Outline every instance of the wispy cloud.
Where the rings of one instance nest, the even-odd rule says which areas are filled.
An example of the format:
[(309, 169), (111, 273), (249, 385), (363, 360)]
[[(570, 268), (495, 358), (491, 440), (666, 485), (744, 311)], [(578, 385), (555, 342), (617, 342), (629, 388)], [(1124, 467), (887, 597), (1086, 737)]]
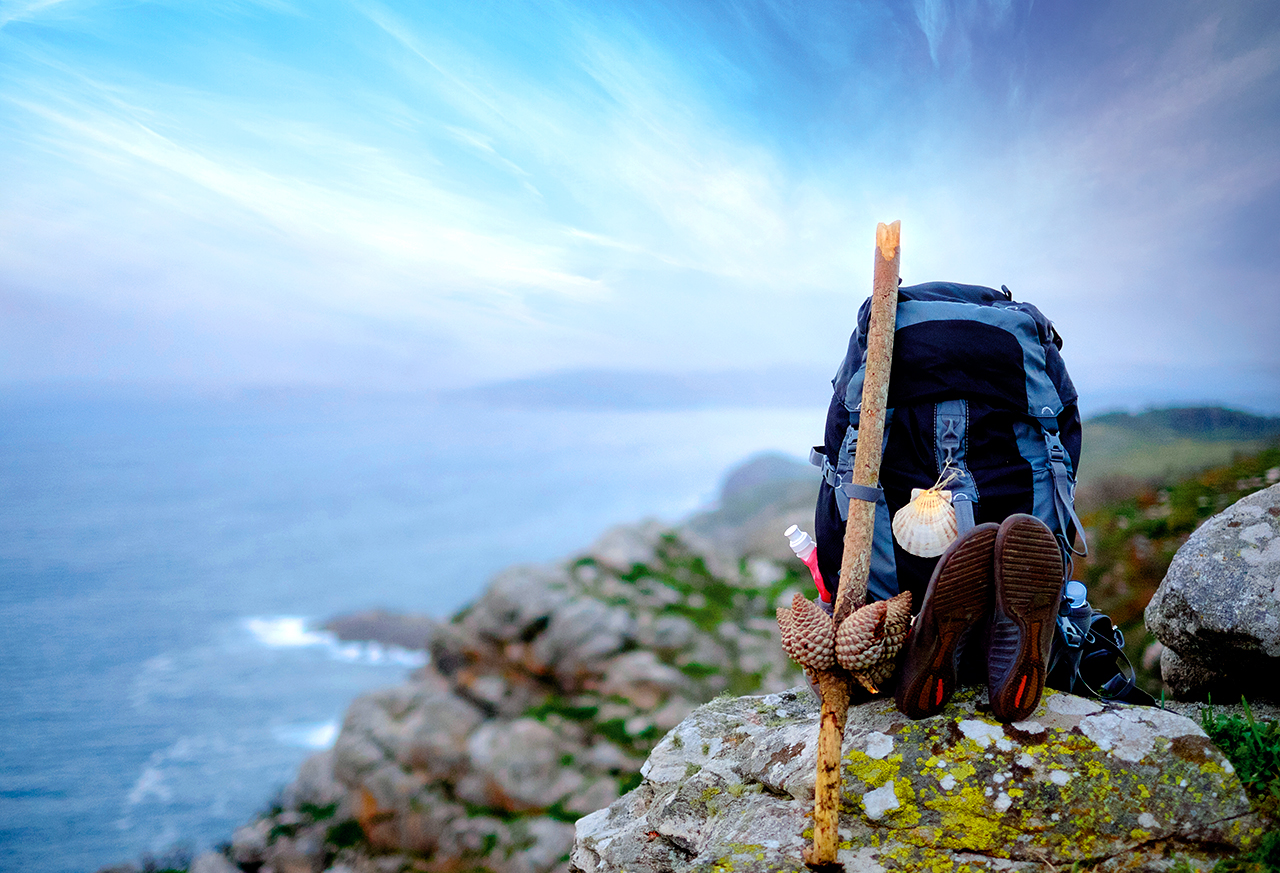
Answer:
[[(1280, 45), (1275, 27), (1227, 29), (1231, 14), (1175, 1), (1155, 33), (1144, 11), (1098, 4), (1066, 23), (1024, 0), (873, 0), (836, 4), (508, 4), (497, 19), (463, 3), (424, 7), (368, 0), (289, 7), (278, 2), (170, 4), (163, 20), (132, 7), (67, 1), (0, 5), (0, 93), (1, 159), (23, 171), (0, 191), (0, 226), (17, 229), (0, 246), (0, 279), (37, 298), (98, 302), (106, 295), (161, 321), (176, 296), (211, 335), (276, 331), (300, 349), (324, 336), (411, 358), (415, 344), (448, 349), (457, 365), (515, 372), (612, 362), (619, 353), (638, 366), (800, 360), (825, 365), (865, 284), (870, 248), (861, 237), (880, 219), (905, 220), (908, 281), (942, 278), (1012, 285), (1070, 328), (1074, 349), (1110, 366), (1162, 359), (1161, 337), (1200, 341), (1206, 360), (1264, 363), (1270, 349), (1244, 305), (1270, 318), (1276, 306), (1231, 282), (1232, 305), (1197, 314), (1197, 289), (1225, 268), (1234, 277), (1267, 275), (1260, 255), (1222, 263), (1229, 229), (1275, 220), (1277, 120), (1263, 112), (1280, 88)], [(75, 264), (33, 254), (74, 250)]]
[(76, 0), (0, 0), (0, 29), (14, 21), (25, 21), (34, 19), (55, 7), (78, 1)]

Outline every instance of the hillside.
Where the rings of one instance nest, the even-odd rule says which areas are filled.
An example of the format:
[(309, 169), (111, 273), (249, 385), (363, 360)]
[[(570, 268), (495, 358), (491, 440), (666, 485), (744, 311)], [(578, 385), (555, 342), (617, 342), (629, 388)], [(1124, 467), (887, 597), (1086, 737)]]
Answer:
[(1077, 499), (1084, 506), (1103, 502), (1152, 483), (1228, 463), (1237, 455), (1256, 454), (1280, 438), (1280, 417), (1264, 417), (1218, 407), (1197, 407), (1151, 410), (1136, 414), (1117, 412), (1090, 417), (1084, 423), (1084, 436)]
[(1125, 634), (1130, 659), (1143, 675), (1143, 685), (1157, 695), (1160, 684), (1149, 668), (1142, 668), (1143, 654), (1154, 639), (1146, 630), (1142, 612), (1162, 581), (1177, 550), (1202, 522), (1249, 494), (1280, 481), (1280, 439), (1276, 439), (1256, 453), (1237, 455), (1231, 462), (1187, 475), (1140, 481), (1129, 477), (1100, 481), (1094, 492), (1106, 498), (1080, 510), (1087, 531), (1089, 556), (1077, 562), (1074, 576), (1087, 584), (1092, 605), (1111, 616)]

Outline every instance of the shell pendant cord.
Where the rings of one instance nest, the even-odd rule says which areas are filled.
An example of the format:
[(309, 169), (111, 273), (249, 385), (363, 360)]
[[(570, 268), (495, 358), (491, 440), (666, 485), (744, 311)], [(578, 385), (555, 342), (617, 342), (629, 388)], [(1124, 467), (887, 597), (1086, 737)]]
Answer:
[[(900, 254), (900, 221), (878, 225), (876, 233), (874, 280), (858, 438), (852, 480), (862, 486), (878, 487), (895, 326)], [(816, 773), (813, 846), (805, 851), (804, 863), (814, 868), (834, 869), (836, 864), (841, 749), (850, 696), (850, 682), (856, 678), (864, 685), (872, 685), (867, 677), (849, 672), (838, 664), (827, 670), (815, 671), (822, 702)], [(865, 605), (876, 507), (875, 503), (851, 499), (833, 624), (838, 628)], [(890, 666), (905, 633), (910, 611), (910, 594), (906, 595), (905, 604), (896, 597), (897, 624), (901, 626), (896, 645), (882, 662)], [(886, 610), (883, 605), (870, 627), (879, 641), (886, 629)]]

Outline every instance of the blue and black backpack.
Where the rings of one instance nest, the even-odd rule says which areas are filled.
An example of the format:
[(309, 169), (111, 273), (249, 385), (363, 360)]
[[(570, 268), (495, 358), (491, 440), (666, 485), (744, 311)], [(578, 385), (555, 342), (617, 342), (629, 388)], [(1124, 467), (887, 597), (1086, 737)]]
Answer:
[[(912, 489), (932, 487), (947, 470), (960, 533), (981, 522), (999, 522), (1015, 512), (1036, 515), (1056, 534), (1069, 569), (1078, 533), (1084, 534), (1074, 508), (1075, 473), (1079, 463), (1082, 433), (1077, 394), (1061, 357), (1062, 340), (1050, 321), (1033, 305), (1014, 301), (1008, 290), (949, 283), (930, 283), (899, 288), (893, 354), (868, 595), (869, 600), (886, 599), (910, 589), (917, 610), (938, 559), (911, 555), (895, 542), (889, 521), (909, 501)], [(839, 574), (858, 433), (871, 300), (862, 305), (846, 356), (832, 382), (834, 390), (826, 420), (824, 446), (814, 448), (810, 460), (824, 470), (815, 515), (818, 562), (823, 577), (833, 589)], [(1061, 621), (1055, 650), (1063, 650), (1075, 625)], [(1070, 658), (1077, 652), (1055, 651), (1055, 662)]]

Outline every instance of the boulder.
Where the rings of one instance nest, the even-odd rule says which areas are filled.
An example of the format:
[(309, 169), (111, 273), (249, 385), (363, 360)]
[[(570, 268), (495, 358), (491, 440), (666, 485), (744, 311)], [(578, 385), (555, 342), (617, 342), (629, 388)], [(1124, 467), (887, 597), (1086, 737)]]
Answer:
[(1165, 577), (1145, 611), (1147, 628), (1166, 646), (1161, 658), (1163, 678), (1177, 698), (1200, 699), (1208, 692), (1221, 700), (1238, 696), (1280, 698), (1280, 483), (1245, 497), (1199, 527), (1176, 554)]
[(439, 622), (427, 616), (397, 613), (381, 610), (369, 610), (332, 618), (323, 625), (323, 629), (332, 633), (340, 640), (348, 642), (374, 642), (387, 646), (393, 646), (409, 650), (425, 650)]
[[(1252, 845), (1268, 827), (1253, 811), (1231, 764), (1193, 721), (1169, 711), (1093, 701), (1049, 690), (1030, 719), (1005, 726), (992, 718), (983, 693), (965, 688), (940, 716), (913, 722), (897, 712), (891, 700), (879, 699), (850, 708), (843, 749), (839, 861), (849, 873), (894, 870), (966, 870), (1036, 871), (1073, 868), (1077, 861), (1094, 870), (1167, 870), (1178, 855), (1196, 870)], [(802, 850), (810, 843), (819, 708), (809, 691), (801, 688), (759, 697), (723, 698), (699, 708), (657, 745), (644, 766), (641, 786), (577, 823), (571, 868), (586, 873), (631, 870), (692, 871), (803, 871)]]
[(342, 800), (345, 793), (344, 787), (334, 778), (334, 750), (330, 748), (316, 753), (304, 760), (293, 783), (287, 787), (283, 795), (283, 804), (289, 808), (298, 808), (305, 804), (317, 807), (324, 807), (338, 803)]

